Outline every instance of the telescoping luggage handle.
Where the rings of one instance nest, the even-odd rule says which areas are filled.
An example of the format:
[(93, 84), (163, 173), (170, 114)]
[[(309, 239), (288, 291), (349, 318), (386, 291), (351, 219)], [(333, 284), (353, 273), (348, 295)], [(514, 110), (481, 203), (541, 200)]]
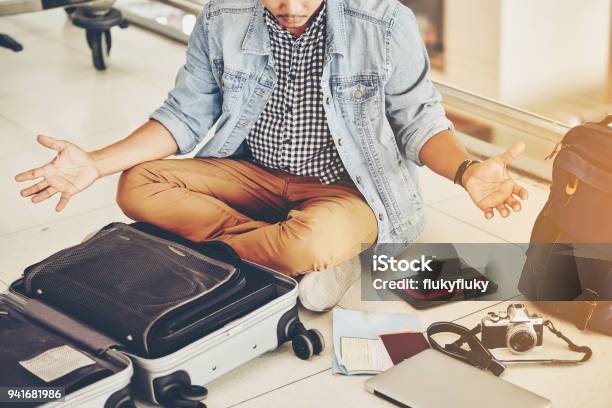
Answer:
[(121, 347), (115, 340), (105, 335), (74, 319), (35, 299), (29, 299), (23, 306), (23, 312), (28, 316), (59, 332), (63, 335), (80, 344), (86, 347), (89, 351), (99, 355), (104, 353), (111, 348)]

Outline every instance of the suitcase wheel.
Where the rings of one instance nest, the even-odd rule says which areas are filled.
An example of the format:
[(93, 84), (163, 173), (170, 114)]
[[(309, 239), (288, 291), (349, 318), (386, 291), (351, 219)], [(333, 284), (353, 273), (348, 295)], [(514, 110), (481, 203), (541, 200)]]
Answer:
[(164, 407), (169, 408), (207, 408), (205, 404), (201, 402), (195, 401), (190, 401), (180, 400), (182, 401), (177, 401), (169, 405), (163, 405)]
[(161, 395), (159, 397), (159, 401), (163, 407), (170, 408), (206, 408), (205, 404), (200, 401), (207, 396), (208, 390), (202, 386), (176, 383), (170, 383), (162, 387)]
[(319, 355), (324, 350), (325, 346), (324, 338), (321, 332), (315, 329), (306, 330), (303, 324), (297, 319), (292, 319), (287, 325), (285, 332), (287, 336), (292, 339), (292, 347), (295, 355), (301, 359), (306, 360), (310, 359), (314, 354)]
[(181, 387), (179, 391), (179, 395), (183, 400), (194, 401), (200, 401), (207, 397), (208, 392), (206, 388), (202, 386), (194, 385), (189, 386), (185, 386)]
[(314, 352), (314, 346), (313, 342), (310, 337), (304, 334), (299, 334), (293, 338), (292, 343), (292, 347), (294, 352), (297, 357), (303, 360), (309, 360), (313, 356)]
[(323, 351), (325, 347), (325, 343), (324, 338), (322, 334), (319, 330), (315, 329), (311, 329), (307, 331), (307, 335), (312, 342), (313, 344), (313, 350), (314, 354), (318, 355)]
[(191, 401), (181, 400), (179, 401), (175, 401), (169, 404), (163, 404), (162, 406), (165, 408), (207, 408), (205, 404), (201, 402), (195, 401)]
[(112, 394), (108, 399), (104, 405), (104, 408), (136, 408), (136, 406), (132, 399), (129, 386), (127, 386), (122, 389)]

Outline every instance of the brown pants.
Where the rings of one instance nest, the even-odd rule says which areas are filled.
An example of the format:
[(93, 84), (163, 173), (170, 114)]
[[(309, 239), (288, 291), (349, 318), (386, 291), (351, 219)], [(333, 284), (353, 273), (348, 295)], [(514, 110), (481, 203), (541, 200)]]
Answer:
[(218, 240), (227, 243), (243, 258), (291, 275), (326, 269), (340, 264), (359, 254), (366, 245), (371, 245), (377, 238), (377, 223), (373, 213), (354, 185), (339, 183), (324, 186), (316, 178), (291, 175), (281, 171), (265, 169), (244, 160), (222, 159), (166, 159), (143, 163), (123, 172), (118, 187), (117, 202), (125, 214), (134, 220), (148, 222), (194, 241)]

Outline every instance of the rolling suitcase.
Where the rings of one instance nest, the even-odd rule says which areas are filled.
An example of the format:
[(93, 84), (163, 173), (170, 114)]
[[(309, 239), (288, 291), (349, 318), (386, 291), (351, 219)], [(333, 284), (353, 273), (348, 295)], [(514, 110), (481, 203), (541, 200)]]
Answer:
[[(84, 342), (71, 336), (57, 332), (49, 322), (56, 319), (58, 314), (34, 303), (29, 305), (24, 298), (11, 293), (0, 295), (0, 383), (4, 390), (0, 406), (27, 408), (37, 406), (48, 408), (54, 407), (79, 408), (129, 408), (133, 407), (129, 386), (133, 371), (132, 363), (126, 356), (113, 350), (103, 351), (104, 337), (89, 337), (91, 341)], [(63, 315), (63, 324), (70, 325), (74, 333), (85, 334), (88, 329), (67, 321)], [(51, 364), (52, 360), (63, 359), (63, 363), (58, 367)]]
[(49, 306), (92, 328), (107, 339), (106, 347), (120, 352), (131, 360), (134, 366), (133, 389), (142, 399), (169, 407), (203, 407), (201, 400), (207, 395), (204, 385), (242, 364), (290, 340), (297, 357), (307, 359), (323, 350), (323, 338), (317, 330), (305, 330), (297, 315), (297, 282), (273, 270), (241, 260), (229, 246), (219, 242), (195, 243), (150, 225), (141, 223), (132, 224), (112, 223), (81, 244), (64, 250), (26, 269), (24, 278), (12, 285), (12, 292), (23, 299)]

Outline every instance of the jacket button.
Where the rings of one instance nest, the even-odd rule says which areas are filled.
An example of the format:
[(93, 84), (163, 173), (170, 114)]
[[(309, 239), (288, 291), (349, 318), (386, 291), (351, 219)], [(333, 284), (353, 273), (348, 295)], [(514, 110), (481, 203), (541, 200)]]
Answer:
[(363, 183), (362, 182), (362, 180), (361, 176), (357, 176), (356, 178), (356, 182), (359, 184)]
[(359, 89), (358, 89), (354, 91), (353, 95), (355, 99), (361, 99), (363, 96), (363, 91)]
[(326, 99), (326, 103), (327, 105), (331, 105), (332, 101), (332, 98), (331, 97), (327, 97)]
[(223, 149), (219, 152), (221, 152), (221, 154), (225, 155), (229, 153), (229, 150), (227, 149)]
[(249, 121), (243, 118), (244, 119), (240, 119), (238, 123), (242, 126), (245, 127), (249, 125)]
[(337, 144), (340, 146), (342, 146), (342, 138), (340, 138), (337, 140)]
[(379, 213), (378, 216), (379, 220), (382, 221), (384, 220), (384, 216), (383, 213)]
[(256, 95), (261, 97), (262, 96), (266, 95), (265, 94), (265, 91), (264, 91), (260, 89), (256, 90)]

